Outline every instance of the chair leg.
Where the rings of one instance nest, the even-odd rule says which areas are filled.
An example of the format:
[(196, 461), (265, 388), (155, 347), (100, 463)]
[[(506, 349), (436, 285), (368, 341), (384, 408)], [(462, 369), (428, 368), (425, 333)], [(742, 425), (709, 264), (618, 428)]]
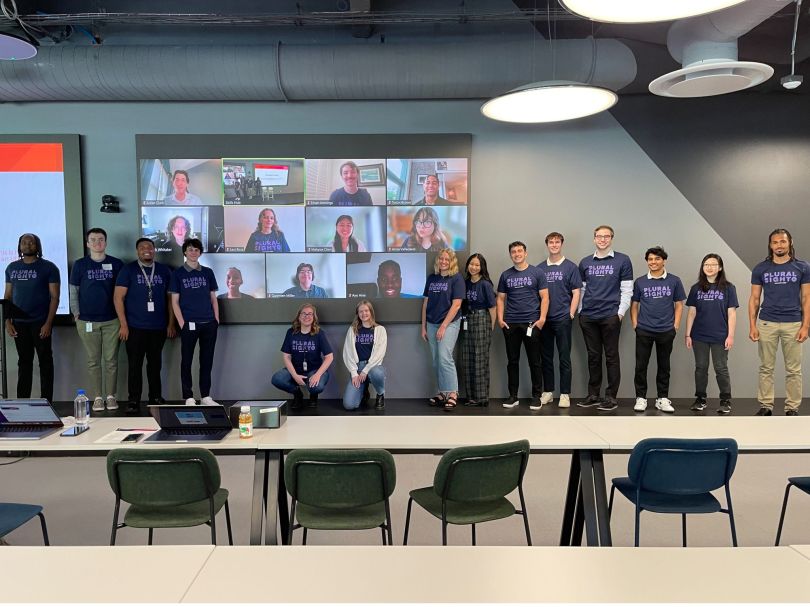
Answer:
[(635, 512), (635, 533), (634, 546), (639, 548), (640, 542), (640, 508), (636, 505)]
[(787, 505), (790, 491), (792, 484), (788, 482), (785, 492), (780, 516), (778, 526), (776, 537), (775, 546), (779, 546), (786, 510)]
[(152, 545), (153, 543), (153, 528), (149, 528), (148, 531), (148, 545)]
[(687, 536), (686, 517), (686, 513), (682, 513), (682, 543), (683, 547), (687, 547)]
[(380, 525), (380, 527), (382, 538), (382, 544), (383, 546), (387, 545), (387, 541), (386, 534), (385, 525)]
[(289, 518), (288, 533), (288, 540), (287, 545), (292, 545), (294, 528), (295, 515), (297, 500), (293, 498), (291, 505)]
[(224, 506), (225, 507), (226, 523), (228, 535), (229, 545), (233, 546), (233, 538), (232, 531), (231, 520), (228, 501), (226, 499)]
[(447, 545), (447, 522), (444, 520), (442, 520), (442, 545), (445, 546)]
[(115, 545), (117, 532), (117, 523), (120, 507), (120, 499), (116, 498), (114, 510), (114, 514), (113, 518), (111, 534), (110, 545)]
[(612, 509), (614, 500), (615, 490), (615, 485), (612, 485), (611, 488), (608, 507), (608, 520), (610, 520), (612, 515)]
[(209, 498), (210, 525), (211, 529), (211, 541), (212, 545), (217, 545), (216, 526), (214, 503), (213, 496)]
[(408, 541), (409, 527), (413, 498), (409, 498), (406, 513), (406, 520), (404, 532), (403, 545), (407, 545)]
[(474, 522), (471, 526), (472, 544), (472, 546), (476, 546), (476, 527)]
[(519, 495), (521, 506), (521, 512), (524, 524), (525, 531), (527, 540), (527, 545), (531, 547), (532, 543), (529, 524), (527, 510), (522, 487), (522, 483), (518, 487), (519, 491)]
[(732, 503), (730, 494), (730, 490), (728, 484), (726, 486), (726, 493), (727, 507), (729, 519), (732, 538), (732, 543), (733, 547), (737, 547), (738, 543)]
[(306, 545), (307, 543), (307, 533), (308, 529), (305, 527), (303, 527), (303, 532), (302, 545)]
[(46, 546), (50, 546), (46, 523), (44, 515), (41, 512), (37, 514), (39, 516), (42, 530), (44, 545)]
[(393, 536), (392, 523), (390, 509), (390, 504), (388, 499), (385, 500), (386, 522), (385, 528), (387, 532), (387, 545), (393, 546)]

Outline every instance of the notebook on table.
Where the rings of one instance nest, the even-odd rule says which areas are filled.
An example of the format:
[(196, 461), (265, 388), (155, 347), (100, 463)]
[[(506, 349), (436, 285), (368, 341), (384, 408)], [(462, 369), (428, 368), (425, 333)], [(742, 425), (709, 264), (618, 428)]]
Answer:
[(197, 405), (193, 406), (177, 405), (151, 405), (148, 409), (161, 429), (143, 442), (184, 442), (217, 441), (222, 440), (232, 429), (227, 411), (220, 405)]
[(47, 399), (9, 399), (0, 401), (0, 440), (37, 440), (61, 430), (65, 426)]

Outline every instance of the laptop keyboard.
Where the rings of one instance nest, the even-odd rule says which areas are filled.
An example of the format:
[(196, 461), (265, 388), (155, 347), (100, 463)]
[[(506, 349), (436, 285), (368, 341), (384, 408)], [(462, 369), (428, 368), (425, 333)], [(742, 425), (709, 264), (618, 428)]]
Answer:
[(221, 433), (228, 429), (220, 428), (199, 428), (197, 429), (178, 429), (166, 430), (166, 432), (172, 435), (186, 436), (193, 435), (213, 435)]
[(13, 432), (27, 433), (34, 432), (47, 429), (40, 425), (20, 425), (18, 426), (14, 426), (0, 427), (0, 432), (7, 433), (15, 433)]

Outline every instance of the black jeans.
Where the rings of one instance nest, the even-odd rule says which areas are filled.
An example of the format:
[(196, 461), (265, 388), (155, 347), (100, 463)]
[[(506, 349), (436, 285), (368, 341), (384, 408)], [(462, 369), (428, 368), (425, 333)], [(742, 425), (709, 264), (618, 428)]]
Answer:
[(543, 382), (544, 391), (553, 392), (555, 384), (554, 363), (554, 349), (556, 344), (559, 359), (560, 389), (560, 394), (570, 394), (572, 381), (571, 360), (570, 356), (572, 336), (572, 322), (570, 317), (555, 321), (547, 321), (543, 327), (540, 335), (541, 339), (541, 351)]
[(649, 332), (637, 328), (636, 333), (636, 352), (635, 375), (634, 381), (636, 397), (646, 398), (647, 390), (647, 370), (654, 344), (656, 351), (657, 365), (656, 380), (657, 398), (667, 398), (670, 378), (670, 358), (676, 333), (674, 329), (663, 332)]
[(531, 337), (527, 336), (527, 328), (531, 325), (527, 323), (509, 323), (509, 328), (503, 328), (507, 358), (508, 389), (510, 398), (517, 398), (519, 385), (519, 367), (521, 344), (525, 347), (530, 370), (532, 386), (532, 394), (535, 398), (542, 394), (542, 379), (540, 345), (540, 330), (533, 328)]
[(154, 330), (130, 328), (128, 338), (125, 343), (128, 360), (128, 397), (131, 402), (137, 402), (141, 400), (143, 385), (143, 363), (145, 357), (148, 385), (148, 397), (150, 402), (162, 397), (161, 373), (162, 363), (162, 351), (167, 337), (165, 328)]
[(214, 321), (203, 323), (197, 323), (194, 331), (189, 331), (189, 322), (186, 321), (180, 333), (181, 343), (181, 377), (182, 399), (193, 398), (191, 367), (195, 348), (198, 338), (200, 343), (199, 364), (199, 375), (198, 379), (201, 399), (210, 396), (211, 384), (211, 375), (213, 364), (214, 354), (217, 337), (218, 323)]
[(600, 319), (592, 319), (580, 314), (580, 323), (587, 352), (589, 376), (588, 389), (588, 396), (600, 396), (602, 380), (602, 353), (604, 352), (607, 375), (607, 386), (605, 392), (606, 397), (616, 398), (621, 378), (619, 347), (619, 339), (621, 328), (621, 320), (618, 315)]
[(710, 343), (692, 340), (692, 345), (695, 361), (695, 395), (706, 399), (708, 380), (708, 369), (710, 353), (713, 365), (721, 399), (731, 399), (731, 384), (728, 366), (728, 352), (724, 347), (724, 343)]
[(41, 340), (40, 333), (43, 322), (24, 322), (14, 321), (14, 327), (17, 332), (17, 336), (14, 340), (18, 355), (18, 373), (17, 398), (31, 398), (33, 378), (33, 361), (35, 351), (39, 364), (41, 397), (53, 402), (54, 368), (51, 336)]

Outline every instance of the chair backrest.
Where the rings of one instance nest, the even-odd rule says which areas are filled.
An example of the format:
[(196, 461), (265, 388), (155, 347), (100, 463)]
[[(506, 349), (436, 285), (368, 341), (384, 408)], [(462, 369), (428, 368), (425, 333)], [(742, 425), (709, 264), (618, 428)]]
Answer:
[(207, 499), (220, 489), (221, 478), (217, 460), (211, 452), (202, 448), (182, 448), (148, 449), (127, 448), (111, 450), (107, 457), (107, 472), (111, 487), (117, 497), (130, 504), (144, 506), (164, 506), (181, 505)]
[(438, 464), (434, 477), (434, 491), (440, 496), (446, 499), (456, 501), (476, 502), (489, 501), (504, 497), (513, 491), (521, 484), (528, 460), (531, 447), (526, 439), (502, 444), (461, 447), (452, 449), (443, 455)]
[(324, 508), (340, 509), (364, 506), (382, 502), (393, 493), (396, 483), (396, 475), (394, 459), (388, 451), (381, 449), (349, 449), (341, 450), (319, 449), (298, 449), (290, 452), (285, 459), (284, 476), (287, 489), (291, 496), (302, 504)]
[(628, 464), (628, 475), (632, 482), (642, 490), (671, 494), (682, 495), (705, 493), (720, 488), (727, 484), (735, 469), (738, 452), (738, 446), (735, 440), (730, 438), (691, 439), (649, 438), (641, 441), (633, 448)]

